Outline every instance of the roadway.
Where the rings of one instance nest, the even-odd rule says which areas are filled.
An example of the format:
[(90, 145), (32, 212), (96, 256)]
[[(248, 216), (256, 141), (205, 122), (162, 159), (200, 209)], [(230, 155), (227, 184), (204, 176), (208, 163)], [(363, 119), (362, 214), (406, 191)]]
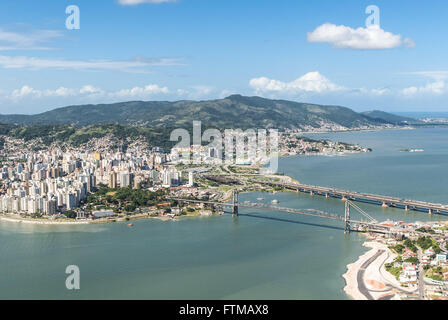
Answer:
[(361, 294), (363, 294), (367, 299), (368, 300), (375, 300), (373, 296), (371, 295), (364, 282), (364, 275), (366, 270), (369, 266), (372, 263), (381, 255), (386, 251), (382, 250), (378, 250), (373, 256), (363, 263), (359, 270), (358, 269), (357, 280), (358, 288)]
[(322, 196), (338, 198), (359, 202), (365, 202), (390, 207), (394, 207), (408, 210), (425, 211), (431, 214), (442, 213), (448, 214), (448, 205), (445, 204), (433, 203), (423, 201), (403, 199), (396, 197), (372, 194), (368, 193), (362, 193), (333, 188), (324, 187), (301, 184), (284, 183), (260, 181), (254, 181), (254, 183), (273, 185), (281, 187), (306, 193), (314, 194)]
[(252, 177), (263, 177), (265, 176), (254, 174), (222, 174), (212, 176), (231, 176), (237, 178), (242, 178), (247, 177), (246, 182), (251, 182), (257, 184), (261, 184), (280, 187), (301, 192), (342, 199), (347, 199), (352, 201), (369, 203), (379, 205), (386, 207), (394, 207), (407, 210), (423, 211), (432, 214), (448, 214), (448, 204), (433, 203), (424, 201), (404, 199), (397, 197), (352, 191), (334, 188), (317, 186), (295, 183), (280, 182), (256, 180), (248, 180)]
[(418, 248), (418, 257), (420, 264), (419, 262), (418, 278), (419, 298), (420, 300), (424, 300), (425, 296), (425, 288), (424, 275), (425, 273), (423, 268), (422, 259), (422, 252), (421, 248)]

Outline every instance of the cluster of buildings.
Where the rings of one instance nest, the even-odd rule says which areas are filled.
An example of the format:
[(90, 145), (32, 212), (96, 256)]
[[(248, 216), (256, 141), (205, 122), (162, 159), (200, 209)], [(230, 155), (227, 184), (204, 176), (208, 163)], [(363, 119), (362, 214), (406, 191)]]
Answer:
[(187, 164), (194, 163), (201, 164), (199, 163), (216, 164), (221, 164), (223, 157), (223, 152), (222, 148), (216, 147), (196, 145), (192, 145), (188, 147), (175, 147), (171, 149), (170, 156), (173, 162)]
[[(393, 267), (399, 269), (398, 280), (402, 286), (419, 289), (425, 299), (441, 299), (448, 300), (448, 223), (444, 222), (430, 222), (424, 223), (420, 222), (412, 223), (406, 223), (401, 221), (391, 224), (396, 235), (403, 236), (398, 239), (389, 238), (385, 240), (388, 246), (396, 248), (401, 245), (402, 252), (398, 254), (398, 258), (393, 262)], [(423, 237), (430, 240), (432, 244), (428, 249), (429, 245), (423, 248), (419, 247), (419, 240)], [(414, 247), (408, 247), (403, 239), (408, 239), (412, 241)]]
[(357, 145), (353, 145), (344, 143), (325, 140), (314, 140), (307, 138), (305, 138), (297, 134), (289, 134), (282, 134), (280, 146), (280, 150), (281, 154), (285, 155), (308, 154), (315, 154), (317, 153), (322, 154), (351, 153), (370, 152), (371, 149), (363, 147)]
[(93, 165), (79, 158), (74, 158), (67, 155), (65, 156), (59, 151), (43, 154), (35, 153), (13, 161), (10, 165), (4, 165), (0, 170), (0, 181), (2, 185), (0, 199), (0, 213), (14, 213), (54, 215), (63, 209), (64, 211), (76, 209), (80, 202), (86, 200), (88, 193), (92, 191), (96, 186), (96, 179)]
[(100, 184), (115, 188), (129, 187), (136, 189), (146, 186), (157, 186), (161, 188), (169, 188), (184, 185), (192, 187), (194, 183), (194, 171), (183, 173), (170, 164), (171, 156), (157, 149), (150, 152), (107, 152), (103, 154), (76, 149), (63, 151), (57, 148), (50, 149), (36, 152), (22, 152), (18, 154), (10, 154), (4, 153), (4, 158), (0, 172), (0, 213), (8, 213), (34, 215), (38, 214), (47, 215), (53, 215), (74, 210), (86, 201), (89, 193), (94, 192)]
[(309, 133), (338, 132), (342, 132), (356, 130), (371, 130), (390, 129), (398, 126), (390, 124), (372, 125), (367, 124), (365, 125), (359, 125), (355, 128), (351, 128), (329, 121), (320, 121), (315, 125), (301, 125), (299, 129), (293, 130), (286, 130), (295, 133)]

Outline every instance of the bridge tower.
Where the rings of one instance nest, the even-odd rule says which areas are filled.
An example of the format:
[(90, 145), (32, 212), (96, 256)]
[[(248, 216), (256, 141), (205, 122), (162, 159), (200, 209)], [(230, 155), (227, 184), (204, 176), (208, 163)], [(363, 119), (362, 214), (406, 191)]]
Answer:
[(238, 190), (233, 190), (232, 210), (232, 215), (236, 215), (237, 216), (239, 215), (238, 206), (238, 199), (239, 197)]
[(345, 204), (345, 220), (344, 218), (345, 224), (345, 231), (344, 233), (346, 234), (351, 232), (350, 217), (350, 201), (346, 201)]

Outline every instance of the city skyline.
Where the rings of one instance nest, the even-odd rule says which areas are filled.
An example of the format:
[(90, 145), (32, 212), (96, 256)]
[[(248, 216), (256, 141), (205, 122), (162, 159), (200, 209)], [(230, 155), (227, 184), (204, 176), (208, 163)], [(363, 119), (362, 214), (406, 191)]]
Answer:
[[(338, 2), (322, 1), (304, 4), (293, 1), (228, 1), (221, 3), (198, 0), (146, 1), (106, 0), (94, 3), (80, 0), (54, 3), (36, 3), (32, 1), (5, 1), (1, 3), (0, 46), (0, 114), (34, 114), (68, 105), (105, 103), (140, 100), (204, 100), (221, 98), (235, 93), (321, 104), (343, 105), (358, 111), (377, 109), (392, 112), (421, 111), (445, 111), (447, 67), (443, 54), (447, 46), (443, 38), (444, 13), (448, 5), (440, 2), (430, 6), (412, 1), (405, 6), (385, 1)], [(76, 5), (80, 11), (80, 30), (66, 29), (66, 7)], [(370, 4), (379, 7), (380, 26), (366, 27), (366, 9)]]

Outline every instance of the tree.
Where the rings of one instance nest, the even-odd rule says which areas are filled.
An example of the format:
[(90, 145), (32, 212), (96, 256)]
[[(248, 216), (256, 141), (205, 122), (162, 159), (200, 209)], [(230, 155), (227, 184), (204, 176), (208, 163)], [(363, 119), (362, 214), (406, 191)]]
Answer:
[(403, 251), (405, 247), (402, 245), (397, 245), (391, 248), (393, 249), (399, 254), (403, 253)]
[(419, 262), (418, 258), (414, 257), (409, 257), (411, 258), (408, 258), (404, 261), (406, 262), (414, 264), (418, 264)]
[(74, 219), (78, 216), (77, 215), (76, 212), (75, 212), (71, 210), (67, 210), (69, 211), (65, 211), (64, 214), (67, 218)]
[(132, 204), (127, 204), (129, 205), (126, 205), (124, 209), (125, 209), (126, 212), (134, 212), (136, 210), (136, 206)]

